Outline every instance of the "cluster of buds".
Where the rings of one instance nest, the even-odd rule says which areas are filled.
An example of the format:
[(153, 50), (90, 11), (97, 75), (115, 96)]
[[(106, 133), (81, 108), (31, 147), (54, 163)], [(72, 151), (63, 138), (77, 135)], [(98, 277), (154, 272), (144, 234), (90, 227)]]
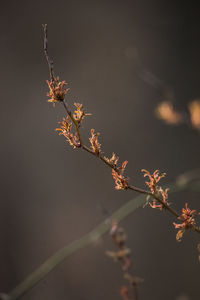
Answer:
[(76, 109), (73, 114), (73, 117), (75, 121), (76, 121), (79, 126), (83, 120), (85, 116), (89, 116), (91, 115), (90, 113), (86, 113), (83, 108), (83, 105), (79, 103), (74, 103), (74, 104), (76, 108)]
[[(168, 190), (170, 189), (166, 188), (167, 189), (163, 190), (162, 187), (159, 187), (158, 191), (159, 191), (162, 198), (163, 203), (164, 203), (169, 206), (168, 197)], [(154, 199), (153, 198), (152, 203), (150, 201), (149, 204), (151, 207), (151, 208), (155, 208), (158, 209), (163, 210), (164, 206), (162, 203), (159, 203), (158, 205), (158, 201)]]
[(51, 98), (47, 100), (49, 101), (47, 102), (51, 102), (54, 106), (57, 102), (63, 102), (65, 97), (65, 96), (70, 89), (64, 87), (67, 85), (66, 81), (59, 81), (59, 77), (58, 77), (53, 80), (52, 79), (49, 83), (48, 79), (47, 82), (49, 89), (49, 93), (47, 93), (47, 96)]
[(149, 174), (151, 173), (145, 169), (140, 170), (143, 172), (144, 172), (144, 177), (148, 177), (149, 179), (150, 180), (145, 182), (149, 187), (152, 193), (152, 194), (156, 194), (157, 193), (159, 188), (158, 186), (158, 182), (164, 177), (165, 177), (165, 175), (167, 174), (163, 173), (159, 175), (159, 170), (154, 171), (153, 174)]
[(101, 145), (98, 140), (98, 136), (101, 134), (97, 132), (96, 134), (94, 129), (91, 129), (91, 138), (90, 136), (89, 140), (91, 144), (91, 148), (93, 152), (95, 155), (99, 156), (99, 155), (101, 151)]
[[(116, 251), (107, 251), (107, 255), (111, 257), (116, 261), (120, 261), (122, 265), (122, 269), (124, 273), (124, 277), (134, 289), (137, 289), (138, 284), (142, 282), (143, 280), (137, 277), (131, 275), (130, 271), (131, 265), (130, 250), (127, 246), (126, 244), (127, 240), (127, 237), (125, 232), (123, 228), (119, 227), (117, 222), (113, 222), (111, 227), (110, 234), (112, 237), (114, 243), (117, 247), (119, 249)], [(129, 288), (125, 285), (123, 285), (120, 292), (123, 299), (124, 300), (131, 300), (132, 298), (131, 299)]]
[(183, 223), (178, 224), (174, 222), (175, 223), (173, 223), (176, 229), (180, 229), (179, 230), (176, 236), (176, 240), (180, 242), (181, 240), (183, 235), (187, 229), (192, 228), (196, 225), (196, 224), (194, 217), (195, 213), (196, 215), (196, 210), (192, 210), (189, 208), (187, 203), (185, 203), (185, 208), (182, 208), (182, 213), (178, 219)]
[(59, 123), (61, 124), (60, 128), (56, 128), (56, 131), (59, 131), (59, 135), (63, 135), (67, 140), (72, 147), (73, 145), (73, 148), (77, 148), (81, 146), (80, 140), (78, 136), (77, 137), (77, 133), (73, 134), (71, 131), (72, 126), (72, 122), (70, 122), (70, 119), (68, 115), (67, 118), (63, 118), (63, 121)]
[[(127, 164), (128, 162), (129, 161), (124, 161), (121, 166), (122, 167), (116, 167), (116, 164), (115, 167), (115, 168), (112, 169), (112, 174), (113, 178), (115, 181), (116, 186), (114, 187), (118, 190), (124, 190), (128, 188), (129, 187), (128, 182), (128, 178), (124, 177), (124, 175), (123, 175)], [(117, 159), (114, 163), (118, 162), (118, 157)]]
[[(69, 114), (66, 119), (64, 117), (62, 122), (59, 123), (61, 124), (60, 128), (55, 129), (58, 131), (59, 131), (59, 135), (64, 135), (71, 146), (73, 146), (73, 148), (77, 148), (81, 147), (81, 143), (79, 131), (79, 128), (85, 116), (92, 115), (88, 113), (86, 113), (83, 109), (83, 105), (79, 103), (74, 103), (76, 109), (74, 112), (72, 117), (71, 113), (69, 117)], [(70, 116), (71, 118), (71, 119), (75, 125), (76, 129), (76, 133), (74, 135), (71, 131), (72, 127), (72, 123), (70, 120)]]
[[(142, 172), (144, 172), (144, 177), (148, 177), (149, 179), (150, 180), (145, 182), (148, 186), (149, 187), (152, 194), (154, 194), (154, 195), (162, 198), (162, 202), (166, 204), (167, 205), (169, 205), (168, 200), (168, 189), (163, 190), (161, 186), (158, 185), (159, 181), (167, 174), (163, 173), (159, 175), (159, 170), (154, 171), (153, 174), (150, 174), (150, 172), (144, 169), (142, 169)], [(164, 207), (165, 206), (161, 203), (157, 203), (159, 202), (155, 199), (153, 199), (151, 203), (150, 201), (149, 204), (152, 208), (156, 208), (162, 210)]]
[(119, 156), (118, 158), (114, 152), (113, 153), (111, 158), (108, 158), (104, 156), (104, 158), (106, 161), (112, 168), (116, 168), (117, 166), (117, 162), (118, 164)]

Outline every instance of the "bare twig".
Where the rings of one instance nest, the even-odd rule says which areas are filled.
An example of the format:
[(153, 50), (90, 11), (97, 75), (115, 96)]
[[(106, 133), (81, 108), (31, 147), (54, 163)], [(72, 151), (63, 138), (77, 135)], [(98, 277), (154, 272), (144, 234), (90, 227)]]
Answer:
[(55, 81), (54, 72), (53, 68), (54, 68), (53, 64), (53, 60), (50, 59), (48, 52), (48, 46), (47, 31), (47, 24), (43, 24), (42, 27), (43, 25), (44, 33), (44, 51), (48, 65), (49, 69), (50, 77), (51, 81), (55, 82), (53, 81)]

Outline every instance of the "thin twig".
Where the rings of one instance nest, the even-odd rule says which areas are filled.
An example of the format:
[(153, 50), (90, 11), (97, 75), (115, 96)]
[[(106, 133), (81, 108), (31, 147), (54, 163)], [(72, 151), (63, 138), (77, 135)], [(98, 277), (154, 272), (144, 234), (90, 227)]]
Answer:
[(53, 83), (55, 81), (54, 72), (53, 60), (50, 59), (48, 52), (48, 46), (47, 31), (47, 24), (43, 24), (42, 27), (43, 25), (44, 33), (44, 51), (48, 65), (49, 68), (50, 78)]

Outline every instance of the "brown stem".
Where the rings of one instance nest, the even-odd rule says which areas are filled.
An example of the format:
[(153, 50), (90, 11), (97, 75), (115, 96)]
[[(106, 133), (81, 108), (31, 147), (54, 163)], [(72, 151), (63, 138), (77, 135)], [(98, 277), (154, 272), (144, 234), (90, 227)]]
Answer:
[(48, 46), (47, 31), (47, 24), (43, 24), (42, 27), (43, 25), (44, 35), (44, 51), (46, 59), (48, 64), (50, 76), (51, 81), (53, 82), (55, 81), (54, 72), (53, 68), (54, 68), (53, 64), (53, 60), (50, 59), (48, 52)]

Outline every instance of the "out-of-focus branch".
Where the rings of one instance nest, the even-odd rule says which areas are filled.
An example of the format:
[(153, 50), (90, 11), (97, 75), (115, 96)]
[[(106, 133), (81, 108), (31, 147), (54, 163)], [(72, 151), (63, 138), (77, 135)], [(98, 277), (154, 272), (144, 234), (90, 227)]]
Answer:
[[(99, 240), (100, 238), (110, 230), (112, 220), (116, 220), (118, 223), (124, 219), (138, 208), (143, 207), (146, 202), (146, 195), (140, 195), (125, 204), (119, 209), (115, 211), (112, 215), (90, 232), (81, 238), (75, 241), (61, 249), (48, 259), (37, 269), (8, 294), (9, 297), (8, 300), (14, 300), (18, 299), (32, 288), (45, 277), (64, 260), (77, 252), (83, 248), (92, 244)], [(189, 190), (192, 186), (188, 185), (181, 185), (173, 184), (169, 185), (170, 189), (169, 193), (173, 194), (180, 191)]]

